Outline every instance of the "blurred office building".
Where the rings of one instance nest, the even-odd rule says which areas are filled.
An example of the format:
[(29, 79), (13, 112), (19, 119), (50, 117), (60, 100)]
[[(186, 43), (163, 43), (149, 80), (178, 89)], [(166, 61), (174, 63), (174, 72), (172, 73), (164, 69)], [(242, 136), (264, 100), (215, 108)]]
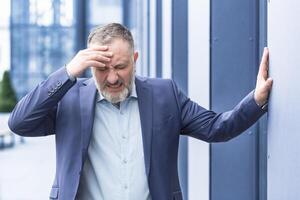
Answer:
[[(122, 23), (132, 31), (139, 56), (136, 68), (138, 75), (173, 79), (184, 93), (205, 108), (220, 112), (231, 109), (247, 94), (254, 89), (261, 54), (264, 46), (270, 46), (272, 68), (270, 70), (271, 75), (276, 79), (270, 100), (269, 113), (269, 123), (266, 115), (257, 123), (240, 136), (226, 143), (216, 144), (208, 144), (183, 135), (180, 139), (179, 168), (180, 182), (184, 199), (195, 200), (265, 200), (300, 199), (300, 195), (297, 188), (300, 184), (298, 149), (299, 134), (293, 134), (299, 128), (299, 96), (297, 92), (299, 66), (297, 57), (300, 29), (295, 21), (299, 16), (300, 3), (296, 1), (233, 0), (229, 1), (209, 0), (10, 0), (0, 0), (0, 76), (5, 69), (10, 69), (12, 82), (19, 100), (51, 73), (68, 63), (79, 50), (86, 48), (86, 42), (89, 32), (93, 27), (113, 22)], [(8, 154), (0, 151), (0, 182), (3, 162), (7, 169), (15, 170), (16, 162), (9, 163), (14, 153)], [(15, 179), (10, 182), (0, 183), (0, 197), (14, 194), (5, 193), (4, 187), (18, 188), (18, 183)], [(38, 142), (29, 142), (27, 147), (36, 153)], [(41, 183), (33, 191), (48, 187), (49, 191), (51, 183)], [(50, 147), (54, 150), (54, 139), (47, 148), (41, 148), (48, 152)], [(45, 175), (50, 182), (54, 174)], [(39, 143), (45, 147), (47, 140)], [(90, 76), (88, 70), (83, 76)], [(43, 166), (47, 170), (48, 163)], [(29, 159), (34, 159), (34, 153)], [(21, 163), (24, 156), (20, 156)]]

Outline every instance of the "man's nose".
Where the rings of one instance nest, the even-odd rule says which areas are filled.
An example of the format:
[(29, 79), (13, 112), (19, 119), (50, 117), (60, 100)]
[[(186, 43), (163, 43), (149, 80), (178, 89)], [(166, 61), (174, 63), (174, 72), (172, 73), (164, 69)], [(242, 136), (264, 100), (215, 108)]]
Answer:
[(118, 74), (113, 70), (109, 70), (109, 72), (107, 78), (107, 82), (110, 84), (115, 84), (118, 80)]

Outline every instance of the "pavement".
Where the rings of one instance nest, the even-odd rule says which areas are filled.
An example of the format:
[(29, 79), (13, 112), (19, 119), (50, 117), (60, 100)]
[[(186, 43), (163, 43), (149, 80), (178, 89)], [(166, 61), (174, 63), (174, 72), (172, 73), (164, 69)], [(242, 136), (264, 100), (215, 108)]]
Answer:
[(55, 140), (54, 136), (49, 136), (45, 137), (25, 138), (25, 143), (20, 143), (18, 137), (14, 147), (0, 149), (0, 200), (40, 200), (49, 199), (49, 194), (55, 173)]

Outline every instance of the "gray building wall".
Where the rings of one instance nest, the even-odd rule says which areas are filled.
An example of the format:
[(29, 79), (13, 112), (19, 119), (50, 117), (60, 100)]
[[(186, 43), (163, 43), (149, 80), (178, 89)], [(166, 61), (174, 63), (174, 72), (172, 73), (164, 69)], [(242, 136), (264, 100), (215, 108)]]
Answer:
[(300, 25), (298, 21), (300, 10), (300, 2), (293, 0), (280, 1), (278, 0), (270, 0), (268, 7), (268, 40), (270, 52), (270, 73), (274, 80), (272, 93), (271, 94), (269, 107), (268, 140), (268, 200), (295, 200), (300, 199), (300, 192), (299, 188), (300, 184), (300, 149), (299, 145), (300, 135), (300, 125), (299, 121), (300, 115), (300, 97), (299, 93), (300, 79), (299, 81), (300, 67), (299, 55), (300, 47)]

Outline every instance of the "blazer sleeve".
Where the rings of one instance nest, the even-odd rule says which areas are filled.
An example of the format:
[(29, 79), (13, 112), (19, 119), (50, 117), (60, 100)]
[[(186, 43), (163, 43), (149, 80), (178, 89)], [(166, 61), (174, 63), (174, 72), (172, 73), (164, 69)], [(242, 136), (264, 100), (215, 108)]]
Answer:
[(181, 134), (187, 135), (199, 139), (209, 142), (222, 142), (227, 141), (237, 136), (241, 133), (247, 129), (252, 125), (266, 112), (257, 105), (254, 98), (254, 91), (251, 92), (231, 110), (223, 113), (218, 114), (212, 111), (206, 109), (200, 106), (196, 103), (192, 101), (181, 92), (173, 82), (173, 89), (174, 89), (179, 111), (181, 115)]
[(70, 88), (75, 84), (76, 80), (71, 81), (64, 66), (49, 76), (48, 79), (42, 82), (32, 91), (20, 100), (10, 115), (8, 123), (10, 129), (15, 133), (24, 136), (43, 136), (47, 135), (54, 134), (55, 126), (56, 111), (58, 103)]

